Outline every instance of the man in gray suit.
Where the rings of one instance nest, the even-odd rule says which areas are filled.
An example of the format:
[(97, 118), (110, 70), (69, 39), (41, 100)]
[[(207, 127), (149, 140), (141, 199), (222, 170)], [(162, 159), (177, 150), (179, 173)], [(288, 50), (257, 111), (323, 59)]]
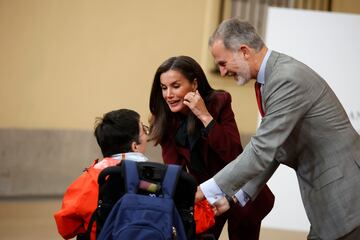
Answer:
[(229, 19), (220, 24), (209, 41), (210, 50), (220, 70), (222, 76), (232, 76), (241, 86), (255, 78), (261, 89), (262, 98), (260, 104), (264, 111), (264, 115), (256, 134), (238, 157), (230, 163), (211, 179), (201, 184), (196, 195), (197, 200), (206, 198), (216, 206), (216, 213), (220, 214), (228, 209), (230, 197), (236, 198), (238, 190), (252, 179), (257, 179), (258, 184), (254, 190), (242, 188), (253, 200), (260, 187), (265, 184), (280, 164), (284, 164), (294, 169), (296, 172), (303, 202), (311, 226), (308, 239), (360, 239), (360, 139), (359, 135), (352, 126), (342, 106), (334, 93), (323, 79), (315, 72), (304, 64), (284, 54), (269, 50), (250, 24), (236, 19)]

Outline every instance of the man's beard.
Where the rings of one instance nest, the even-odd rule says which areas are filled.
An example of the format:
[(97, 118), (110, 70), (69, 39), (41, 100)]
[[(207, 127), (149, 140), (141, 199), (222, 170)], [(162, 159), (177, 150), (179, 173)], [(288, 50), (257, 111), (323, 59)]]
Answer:
[(239, 68), (240, 70), (241, 68), (241, 73), (240, 71), (235, 74), (234, 77), (235, 80), (238, 85), (244, 85), (251, 79), (250, 68), (249, 64), (244, 60), (243, 59), (239, 59), (237, 60), (237, 64)]
[(251, 78), (250, 72), (250, 68), (248, 64), (244, 63), (240, 64), (242, 65), (241, 67), (243, 71), (235, 74), (234, 77), (235, 80), (238, 85), (245, 85)]
[(244, 76), (240, 75), (238, 74), (240, 73), (237, 74), (234, 76), (235, 80), (238, 85), (245, 85), (248, 81)]

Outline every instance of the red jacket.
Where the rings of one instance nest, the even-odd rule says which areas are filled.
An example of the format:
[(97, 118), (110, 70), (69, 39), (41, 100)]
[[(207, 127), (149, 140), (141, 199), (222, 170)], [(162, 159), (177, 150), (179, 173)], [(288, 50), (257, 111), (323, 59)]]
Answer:
[(207, 136), (203, 136), (199, 139), (201, 148), (202, 157), (201, 161), (206, 170), (206, 173), (198, 173), (191, 168), (190, 161), (190, 151), (188, 148), (180, 146), (176, 142), (176, 134), (180, 124), (180, 119), (175, 119), (168, 124), (167, 129), (167, 133), (163, 140), (160, 144), (162, 148), (162, 154), (164, 162), (168, 164), (176, 164), (184, 166), (186, 165), (191, 173), (197, 178), (198, 182), (201, 183), (212, 177), (220, 170), (237, 157), (243, 150), (241, 145), (240, 136), (231, 106), (231, 95), (226, 92), (220, 92), (215, 94), (210, 102), (207, 106), (209, 112), (214, 119), (214, 123)]
[[(69, 239), (75, 237), (77, 234), (85, 232), (88, 226), (92, 214), (95, 210), (97, 206), (98, 194), (98, 185), (97, 181), (99, 173), (106, 167), (113, 166), (119, 163), (119, 160), (108, 158), (106, 158), (98, 163), (97, 160), (87, 169), (69, 186), (64, 195), (61, 209), (57, 212), (54, 215), (58, 230), (61, 236), (65, 239)], [(94, 223), (91, 234), (91, 239), (96, 239), (96, 228)]]

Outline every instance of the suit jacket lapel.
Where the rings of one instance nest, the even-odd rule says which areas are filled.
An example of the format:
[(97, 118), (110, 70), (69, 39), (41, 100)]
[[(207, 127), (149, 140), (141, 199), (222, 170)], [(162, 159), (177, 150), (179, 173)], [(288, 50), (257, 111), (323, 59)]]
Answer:
[(262, 98), (262, 103), (263, 111), (266, 112), (266, 106), (267, 92), (267, 88), (266, 88), (269, 82), (272, 80), (270, 76), (271, 76), (272, 73), (278, 59), (280, 55), (280, 53), (273, 50), (272, 51), (266, 65), (265, 72), (265, 83), (262, 87), (262, 92), (261, 90)]

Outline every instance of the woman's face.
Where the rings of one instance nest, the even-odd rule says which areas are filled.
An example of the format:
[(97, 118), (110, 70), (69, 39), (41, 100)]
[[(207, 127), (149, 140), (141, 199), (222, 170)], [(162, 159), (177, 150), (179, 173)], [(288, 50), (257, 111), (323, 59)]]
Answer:
[(187, 93), (191, 91), (195, 91), (197, 87), (197, 83), (195, 79), (192, 83), (183, 75), (179, 72), (175, 70), (169, 70), (160, 75), (160, 86), (162, 90), (162, 94), (171, 111), (171, 112), (175, 112), (188, 113), (188, 107), (183, 104), (184, 97)]

